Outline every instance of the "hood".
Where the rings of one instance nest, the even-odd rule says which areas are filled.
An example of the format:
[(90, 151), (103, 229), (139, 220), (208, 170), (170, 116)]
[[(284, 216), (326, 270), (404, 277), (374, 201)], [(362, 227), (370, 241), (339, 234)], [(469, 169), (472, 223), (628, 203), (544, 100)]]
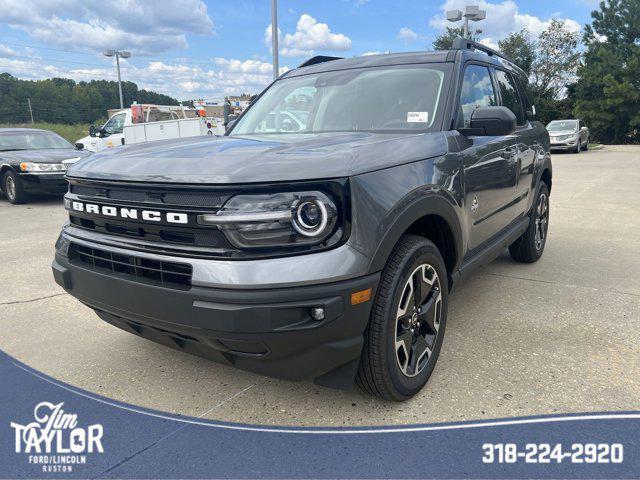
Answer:
[(378, 134), (362, 132), (348, 133), (298, 134), (228, 137), (200, 137), (148, 143), (96, 153), (69, 169), (68, 176), (104, 180), (179, 183), (225, 184), (309, 180), (344, 177), (445, 154), (447, 150), (447, 140), (443, 132), (419, 134)]
[(0, 163), (4, 162), (9, 163), (31, 162), (36, 163), (58, 163), (68, 159), (83, 158), (87, 156), (90, 152), (81, 151), (73, 148), (63, 149), (40, 149), (26, 150), (8, 151), (0, 152)]

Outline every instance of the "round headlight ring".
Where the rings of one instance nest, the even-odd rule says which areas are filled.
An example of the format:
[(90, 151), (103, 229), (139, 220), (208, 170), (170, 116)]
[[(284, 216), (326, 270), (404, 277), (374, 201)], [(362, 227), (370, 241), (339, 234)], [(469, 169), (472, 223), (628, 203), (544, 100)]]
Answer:
[[(302, 235), (308, 237), (318, 237), (325, 232), (325, 230), (329, 221), (329, 214), (327, 209), (323, 202), (315, 199), (306, 199), (300, 201), (294, 206), (292, 214), (292, 223), (296, 231)], [(316, 206), (320, 212), (320, 217), (318, 225), (309, 225), (305, 219), (303, 213), (304, 209), (310, 207)]]

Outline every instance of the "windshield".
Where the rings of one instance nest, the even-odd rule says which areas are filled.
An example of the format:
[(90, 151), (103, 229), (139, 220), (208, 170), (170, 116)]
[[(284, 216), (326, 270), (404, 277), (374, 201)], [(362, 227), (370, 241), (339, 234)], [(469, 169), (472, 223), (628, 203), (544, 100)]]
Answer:
[(27, 131), (0, 133), (0, 151), (36, 149), (68, 149), (75, 147), (58, 135), (52, 132), (43, 132), (42, 131)]
[(409, 132), (423, 131), (431, 128), (438, 113), (438, 105), (443, 85), (444, 70), (437, 66), (412, 65), (406, 66), (365, 68), (327, 72), (283, 79), (277, 82), (263, 94), (238, 122), (231, 135), (275, 133), (279, 134), (368, 131)]
[(550, 122), (547, 126), (547, 131), (570, 131), (577, 130), (577, 120), (558, 120)]

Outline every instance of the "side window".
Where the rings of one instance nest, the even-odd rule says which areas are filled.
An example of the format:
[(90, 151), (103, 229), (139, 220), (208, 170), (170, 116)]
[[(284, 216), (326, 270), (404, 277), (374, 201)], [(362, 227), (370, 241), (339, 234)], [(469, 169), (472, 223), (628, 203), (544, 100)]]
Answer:
[(103, 128), (106, 133), (110, 135), (113, 134), (118, 134), (122, 133), (125, 121), (126, 113), (122, 113), (113, 116), (104, 126)]
[(510, 109), (516, 116), (518, 125), (523, 125), (525, 122), (524, 110), (521, 98), (520, 97), (513, 76), (501, 70), (495, 70), (497, 85), (500, 91), (502, 99), (502, 105)]
[(496, 98), (488, 68), (480, 65), (468, 65), (465, 70), (460, 98), (460, 109), (458, 121), (458, 127), (470, 128), (470, 122), (473, 111), (479, 107), (496, 105)]

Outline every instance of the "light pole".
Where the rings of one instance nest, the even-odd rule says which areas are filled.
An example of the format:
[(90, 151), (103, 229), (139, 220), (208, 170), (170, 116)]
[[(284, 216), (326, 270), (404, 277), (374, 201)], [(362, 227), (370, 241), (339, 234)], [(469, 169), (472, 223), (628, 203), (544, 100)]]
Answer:
[(279, 76), (278, 53), (278, 35), (277, 12), (277, 0), (271, 0), (272, 12), (272, 23), (271, 21), (272, 29), (272, 39), (273, 61), (273, 73), (274, 81)]
[(117, 70), (118, 84), (120, 105), (120, 109), (124, 109), (123, 102), (123, 98), (121, 82), (120, 64), (119, 61), (120, 58), (131, 58), (131, 53), (127, 51), (121, 51), (108, 49), (104, 51), (104, 56), (111, 57), (115, 56), (116, 60)]
[(465, 6), (464, 14), (461, 10), (452, 10), (446, 12), (446, 21), (455, 22), (462, 20), (464, 17), (463, 32), (463, 37), (468, 39), (470, 37), (469, 28), (469, 21), (477, 22), (486, 18), (486, 10), (480, 10), (478, 6)]

